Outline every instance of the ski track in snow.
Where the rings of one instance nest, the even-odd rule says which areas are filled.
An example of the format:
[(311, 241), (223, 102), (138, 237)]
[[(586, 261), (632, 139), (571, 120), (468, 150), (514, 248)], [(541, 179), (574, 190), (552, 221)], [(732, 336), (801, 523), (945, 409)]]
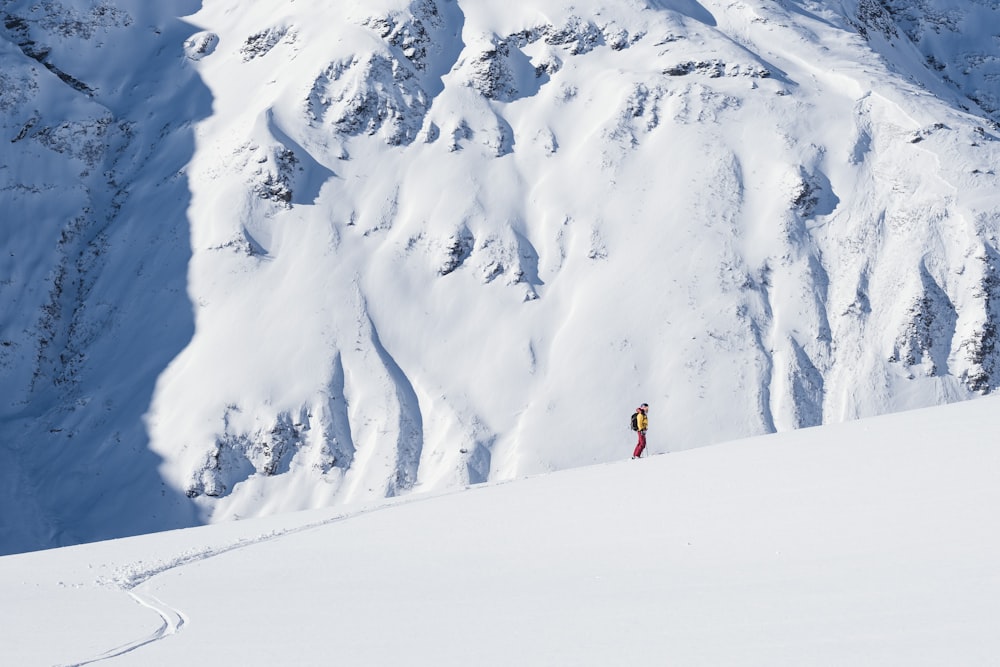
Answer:
[(121, 589), (140, 605), (153, 611), (162, 618), (160, 626), (152, 633), (109, 650), (97, 656), (78, 662), (67, 663), (59, 667), (80, 667), (105, 661), (130, 653), (181, 632), (188, 620), (184, 612), (148, 593), (143, 592), (140, 587), (159, 575), (225, 554), (312, 530), (381, 510), (435, 497), (429, 495), (406, 499), (402, 499), (349, 513), (339, 514), (330, 518), (283, 530), (278, 530), (251, 538), (243, 538), (234, 543), (218, 547), (213, 547), (185, 554), (143, 569), (134, 564), (121, 567), (112, 580), (102, 580), (99, 584), (115, 586)]
[[(127, 592), (137, 603), (154, 611), (161, 617), (162, 623), (159, 628), (150, 635), (127, 643), (121, 646), (109, 650), (99, 656), (82, 662), (71, 663), (65, 667), (77, 667), (96, 663), (124, 655), (179, 632), (187, 620), (182, 612), (164, 603), (154, 596), (132, 590)], [(205, 559), (218, 554), (208, 554), (199, 560)], [(172, 567), (180, 567), (179, 564)]]

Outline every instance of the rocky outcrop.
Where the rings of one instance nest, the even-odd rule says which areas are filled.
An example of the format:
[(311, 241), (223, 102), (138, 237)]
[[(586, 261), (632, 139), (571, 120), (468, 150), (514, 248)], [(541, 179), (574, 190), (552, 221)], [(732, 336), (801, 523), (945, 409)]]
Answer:
[[(979, 45), (971, 47), (965, 45), (963, 35), (969, 31), (976, 32), (983, 26), (1000, 24), (1000, 7), (996, 3), (979, 0), (972, 1), (962, 8), (945, 8), (929, 0), (859, 0), (855, 26), (862, 35), (869, 38), (877, 34), (891, 45), (908, 43), (924, 56), (928, 71), (945, 83), (967, 97), (971, 104), (966, 107), (971, 111), (973, 104), (995, 124), (1000, 122), (1000, 97), (995, 84), (1000, 74), (1000, 58), (994, 49), (984, 49)], [(897, 56), (886, 50), (885, 55), (891, 60)]]
[(274, 423), (251, 432), (231, 432), (227, 415), (225, 432), (217, 438), (214, 446), (207, 456), (204, 464), (188, 485), (186, 491), (188, 497), (196, 497), (202, 494), (213, 497), (220, 497), (229, 493), (236, 484), (253, 474), (272, 476), (288, 470), (291, 460), (304, 443), (303, 432), (309, 428), (307, 419), (293, 420), (288, 413), (281, 413)]
[(977, 259), (980, 264), (979, 278), (972, 293), (976, 312), (973, 317), (975, 325), (971, 334), (964, 337), (958, 345), (963, 364), (962, 378), (970, 390), (985, 394), (1000, 387), (1000, 253), (994, 248), (986, 247)]
[(345, 136), (378, 135), (387, 145), (400, 145), (412, 143), (420, 130), (429, 102), (425, 92), (410, 68), (394, 58), (381, 54), (369, 54), (346, 61), (332, 63), (316, 78), (308, 99), (308, 111), (311, 119)]
[(897, 338), (889, 362), (899, 363), (910, 369), (917, 366), (925, 376), (935, 376), (948, 372), (948, 359), (954, 338), (957, 320), (956, 310), (945, 292), (932, 278), (924, 266), (920, 268), (921, 290), (906, 310), (904, 330)]

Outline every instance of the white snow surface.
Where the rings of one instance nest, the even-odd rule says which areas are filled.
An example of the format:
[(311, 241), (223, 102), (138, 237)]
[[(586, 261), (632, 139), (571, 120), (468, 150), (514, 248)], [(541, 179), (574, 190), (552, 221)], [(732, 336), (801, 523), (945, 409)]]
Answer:
[(0, 554), (311, 508), (351, 506), (619, 460), (632, 452), (626, 420), (639, 402), (651, 403), (651, 451), (661, 453), (979, 397), (1000, 387), (1000, 219), (997, 34), (1000, 11), (995, 2), (592, 0), (422, 0), (251, 2), (243, 0), (4, 0), (0, 50), (0, 126), (5, 136), (0, 185)]
[(995, 516), (1000, 500), (999, 398), (992, 398), (743, 440), (645, 459), (602, 464), (443, 494), (415, 494), (377, 504), (300, 512), (0, 558), (0, 662), (21, 667), (94, 664), (121, 665), (602, 665), (994, 665), (1000, 652), (999, 532)]

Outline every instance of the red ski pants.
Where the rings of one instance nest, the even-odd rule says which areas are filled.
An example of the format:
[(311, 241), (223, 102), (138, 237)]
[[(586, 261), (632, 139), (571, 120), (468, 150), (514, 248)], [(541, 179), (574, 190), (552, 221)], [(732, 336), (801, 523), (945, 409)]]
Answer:
[(638, 441), (636, 446), (634, 450), (633, 457), (641, 457), (642, 454), (646, 446), (646, 435), (645, 431), (638, 431)]

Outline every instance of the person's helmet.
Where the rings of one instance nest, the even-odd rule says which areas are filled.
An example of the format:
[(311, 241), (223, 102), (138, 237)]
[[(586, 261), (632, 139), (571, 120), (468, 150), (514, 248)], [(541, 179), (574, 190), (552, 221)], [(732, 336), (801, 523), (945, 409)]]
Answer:
[(643, 403), (640, 407), (643, 411), (648, 410), (648, 406), (649, 407), (647, 403)]

